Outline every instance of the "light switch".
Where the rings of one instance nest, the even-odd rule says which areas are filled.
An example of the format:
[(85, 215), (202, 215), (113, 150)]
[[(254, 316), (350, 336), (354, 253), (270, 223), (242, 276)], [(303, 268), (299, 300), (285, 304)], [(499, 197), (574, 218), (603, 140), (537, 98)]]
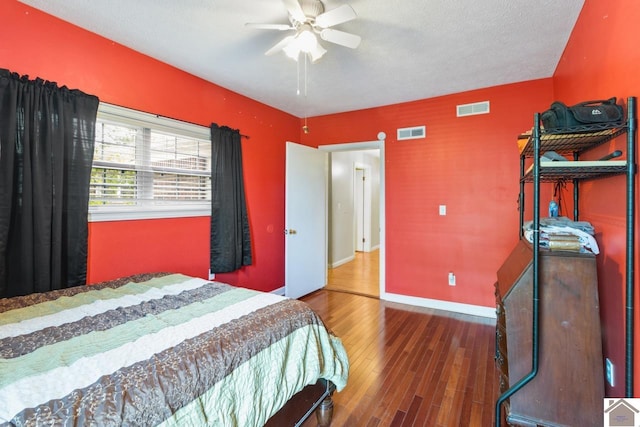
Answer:
[(439, 215), (444, 216), (446, 215), (446, 205), (440, 205), (439, 208)]

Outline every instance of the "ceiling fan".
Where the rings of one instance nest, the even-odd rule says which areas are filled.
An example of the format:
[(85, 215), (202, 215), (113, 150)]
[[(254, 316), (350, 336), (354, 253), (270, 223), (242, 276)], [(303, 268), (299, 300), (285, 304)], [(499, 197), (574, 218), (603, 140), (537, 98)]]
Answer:
[(247, 23), (246, 26), (259, 29), (278, 30), (282, 31), (294, 30), (295, 34), (287, 36), (264, 53), (268, 56), (283, 50), (290, 57), (297, 61), (301, 52), (310, 56), (312, 62), (317, 61), (326, 53), (326, 49), (318, 42), (317, 35), (323, 40), (350, 48), (357, 48), (362, 38), (357, 35), (335, 29), (331, 27), (353, 20), (358, 16), (350, 5), (344, 4), (336, 8), (326, 11), (323, 3), (319, 0), (282, 0), (288, 12), (290, 24), (269, 24)]

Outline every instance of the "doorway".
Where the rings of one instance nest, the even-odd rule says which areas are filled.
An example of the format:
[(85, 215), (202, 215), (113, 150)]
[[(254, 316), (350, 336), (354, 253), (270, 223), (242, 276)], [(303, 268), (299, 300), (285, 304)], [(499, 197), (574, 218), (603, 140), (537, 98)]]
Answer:
[(320, 150), (329, 151), (328, 198), (328, 257), (327, 288), (377, 297), (384, 293), (384, 138), (377, 141), (319, 146)]

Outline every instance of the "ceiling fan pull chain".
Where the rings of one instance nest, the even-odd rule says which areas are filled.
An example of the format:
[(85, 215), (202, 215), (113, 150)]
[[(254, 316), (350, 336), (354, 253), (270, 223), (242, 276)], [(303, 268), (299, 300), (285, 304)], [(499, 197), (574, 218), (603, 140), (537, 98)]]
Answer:
[(304, 52), (304, 92), (305, 100), (306, 102), (307, 92), (308, 70), (308, 66), (307, 68), (308, 62), (308, 54)]

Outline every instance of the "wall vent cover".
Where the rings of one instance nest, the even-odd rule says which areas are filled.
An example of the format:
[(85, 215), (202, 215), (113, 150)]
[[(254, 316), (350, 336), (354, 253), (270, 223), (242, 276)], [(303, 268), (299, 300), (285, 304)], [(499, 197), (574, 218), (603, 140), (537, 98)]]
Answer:
[(490, 111), (490, 105), (489, 101), (484, 101), (482, 102), (473, 103), (469, 104), (457, 105), (457, 117), (469, 116), (470, 115), (488, 114)]
[(397, 128), (397, 140), (403, 140), (414, 139), (425, 138), (426, 134), (426, 126), (415, 126), (417, 127), (401, 128)]

